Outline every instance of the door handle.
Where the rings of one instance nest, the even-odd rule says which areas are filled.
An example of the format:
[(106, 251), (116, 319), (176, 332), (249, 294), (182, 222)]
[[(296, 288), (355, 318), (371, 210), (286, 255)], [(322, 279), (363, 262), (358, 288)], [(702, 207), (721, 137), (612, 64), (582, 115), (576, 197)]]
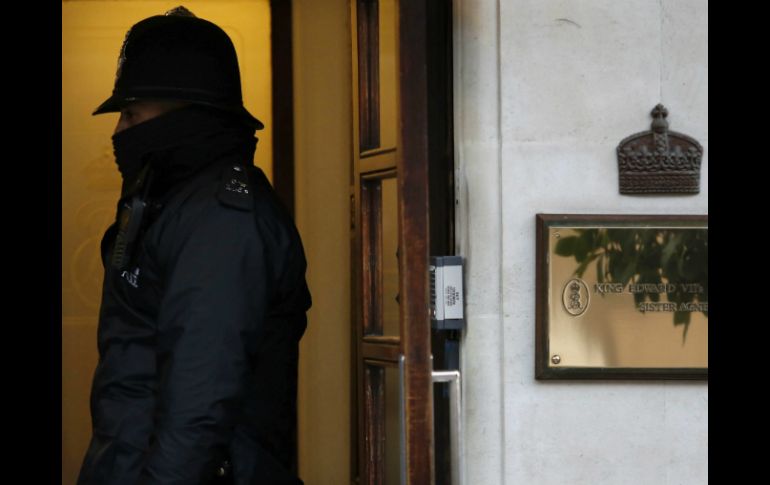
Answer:
[(449, 383), (450, 427), (450, 448), (451, 470), (451, 485), (462, 485), (464, 481), (464, 464), (462, 452), (464, 434), (462, 424), (461, 379), (461, 374), (459, 370), (453, 370), (449, 371), (432, 371), (432, 383)]
[(400, 438), (400, 485), (406, 485), (406, 415), (406, 400), (405, 377), (405, 356), (402, 354), (399, 359), (399, 383), (400, 395), (399, 404)]
[[(432, 371), (432, 383), (449, 383), (450, 415), (450, 437), (451, 485), (464, 485), (464, 463), (462, 451), (463, 447), (464, 433), (462, 425), (461, 375), (460, 370)], [(406, 485), (406, 441), (405, 412), (406, 408), (405, 375), (405, 356), (401, 355), (399, 361), (399, 379), (400, 397), (399, 401), (400, 431), (400, 481), (401, 485)]]

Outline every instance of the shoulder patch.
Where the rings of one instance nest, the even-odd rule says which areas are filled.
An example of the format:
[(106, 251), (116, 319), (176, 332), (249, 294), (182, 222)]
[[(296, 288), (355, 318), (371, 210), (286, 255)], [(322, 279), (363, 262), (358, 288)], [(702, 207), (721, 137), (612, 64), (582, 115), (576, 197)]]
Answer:
[(233, 163), (225, 166), (222, 173), (217, 190), (217, 197), (222, 204), (227, 206), (246, 211), (253, 211), (254, 201), (251, 185), (249, 183), (245, 167), (239, 163)]

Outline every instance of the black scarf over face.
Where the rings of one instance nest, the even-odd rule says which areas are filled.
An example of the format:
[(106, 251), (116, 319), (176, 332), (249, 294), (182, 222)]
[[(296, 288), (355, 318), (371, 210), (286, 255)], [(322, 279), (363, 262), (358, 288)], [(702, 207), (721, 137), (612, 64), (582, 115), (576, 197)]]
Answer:
[(253, 130), (233, 115), (216, 109), (197, 105), (190, 105), (169, 112), (128, 128), (113, 135), (112, 139), (116, 161), (123, 180), (122, 197), (131, 193), (140, 172), (148, 163), (153, 173), (152, 192), (162, 191), (227, 155), (241, 156), (245, 160), (251, 160), (257, 143)]

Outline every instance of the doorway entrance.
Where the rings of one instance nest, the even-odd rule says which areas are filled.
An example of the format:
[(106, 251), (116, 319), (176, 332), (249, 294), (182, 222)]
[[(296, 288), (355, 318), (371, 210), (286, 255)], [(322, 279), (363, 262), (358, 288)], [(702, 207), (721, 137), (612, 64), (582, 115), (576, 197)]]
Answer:
[[(308, 256), (308, 279), (314, 299), (300, 356), (298, 461), (300, 475), (308, 484), (383, 483), (441, 483), (447, 454), (441, 387), (431, 396), (430, 370), (445, 367), (448, 337), (431, 330), (428, 315), (428, 257), (433, 254), (450, 254), (453, 216), (451, 118), (451, 4), (447, 2), (365, 1), (350, 0), (202, 2), (184, 2), (195, 14), (222, 24), (239, 50), (246, 106), (268, 125), (261, 137), (256, 161), (282, 193), (293, 191), (294, 213)], [(176, 7), (178, 3), (133, 0), (123, 2), (63, 1), (63, 88), (63, 113), (82, 113), (82, 119), (63, 119), (63, 178), (63, 449), (62, 484), (73, 483), (89, 437), (88, 392), (96, 357), (95, 337), (100, 263), (94, 245), (109, 222), (120, 185), (108, 142), (115, 120), (89, 114), (105, 94), (102, 86), (111, 89), (117, 52), (126, 30), (134, 21)], [(280, 119), (269, 120), (275, 85), (262, 93), (255, 83), (269, 81), (277, 59), (275, 49), (270, 59), (270, 17), (264, 26), (253, 26), (252, 6), (269, 4), (273, 22), (277, 4), (290, 4), (291, 51), (283, 52), (292, 69), (293, 86), (279, 86), (293, 95), (293, 175), (273, 170), (271, 159), (278, 157), (279, 142), (271, 148), (270, 126), (282, 126)], [(267, 55), (263, 61), (249, 60), (254, 46)], [(266, 36), (254, 45), (245, 32), (263, 32)], [(359, 25), (366, 45), (366, 56), (359, 58)], [(365, 63), (368, 82), (359, 82), (360, 61)], [(362, 145), (361, 104), (367, 109)], [(85, 66), (105, 79), (81, 75)], [(265, 101), (264, 109), (253, 104)]]

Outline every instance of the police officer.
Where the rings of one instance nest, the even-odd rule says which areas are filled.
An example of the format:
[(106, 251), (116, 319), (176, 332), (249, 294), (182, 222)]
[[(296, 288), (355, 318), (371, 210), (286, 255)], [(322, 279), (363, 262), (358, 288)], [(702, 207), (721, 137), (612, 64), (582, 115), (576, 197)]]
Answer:
[(306, 264), (298, 232), (261, 171), (252, 164), (256, 141), (253, 133), (264, 126), (243, 107), (238, 66), (234, 46), (222, 29), (181, 7), (141, 21), (130, 28), (121, 50), (113, 95), (93, 113), (121, 112), (113, 140), (116, 160), (124, 181), (114, 223), (101, 240), (105, 272), (97, 338), (99, 361), (92, 381), (91, 404), (93, 434), (79, 473), (78, 485), (191, 485), (216, 483), (253, 484), (302, 484), (292, 471), (295, 442), (298, 343), (305, 329), (310, 297), (304, 278)]

